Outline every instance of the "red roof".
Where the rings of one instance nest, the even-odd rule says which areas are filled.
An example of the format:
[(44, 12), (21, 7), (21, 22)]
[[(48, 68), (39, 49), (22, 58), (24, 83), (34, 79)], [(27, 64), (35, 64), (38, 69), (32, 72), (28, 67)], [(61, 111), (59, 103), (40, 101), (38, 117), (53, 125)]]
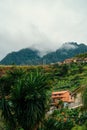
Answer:
[(71, 94), (70, 91), (67, 90), (65, 91), (52, 92), (52, 99), (57, 100), (55, 99), (61, 100), (67, 102), (72, 102)]

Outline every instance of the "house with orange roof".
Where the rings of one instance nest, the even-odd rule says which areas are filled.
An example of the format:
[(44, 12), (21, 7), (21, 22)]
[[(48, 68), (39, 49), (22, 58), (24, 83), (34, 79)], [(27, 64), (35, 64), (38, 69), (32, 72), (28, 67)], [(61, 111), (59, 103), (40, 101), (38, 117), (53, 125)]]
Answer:
[(52, 98), (51, 96), (52, 100), (52, 104), (53, 106), (57, 106), (61, 100), (64, 104), (64, 107), (68, 105), (69, 103), (73, 102), (71, 94), (71, 92), (67, 90), (65, 91), (52, 92)]

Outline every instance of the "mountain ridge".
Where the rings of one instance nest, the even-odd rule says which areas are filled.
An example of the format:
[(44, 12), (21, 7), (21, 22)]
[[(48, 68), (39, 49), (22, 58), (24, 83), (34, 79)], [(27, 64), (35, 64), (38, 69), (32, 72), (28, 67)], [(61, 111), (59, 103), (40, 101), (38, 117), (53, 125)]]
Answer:
[(79, 44), (75, 42), (69, 42), (64, 44), (58, 49), (55, 50), (57, 51), (50, 52), (45, 55), (41, 57), (40, 54), (41, 52), (40, 51), (36, 49), (35, 51), (35, 49), (27, 48), (22, 49), (16, 52), (12, 52), (6, 55), (7, 56), (3, 58), (0, 62), (0, 64), (5, 65), (9, 65), (13, 64), (20, 65), (35, 65), (44, 64), (48, 64), (58, 62), (63, 61), (68, 58), (71, 58), (78, 54), (87, 52), (87, 45), (86, 45), (83, 43)]

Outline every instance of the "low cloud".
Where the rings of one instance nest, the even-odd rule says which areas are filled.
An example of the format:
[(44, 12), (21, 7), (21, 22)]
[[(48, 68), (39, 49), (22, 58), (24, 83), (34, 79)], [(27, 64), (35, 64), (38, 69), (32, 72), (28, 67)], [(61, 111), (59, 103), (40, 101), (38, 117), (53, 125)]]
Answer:
[(78, 48), (78, 46), (74, 44), (70, 43), (72, 44), (68, 43), (64, 43), (61, 47), (61, 49), (64, 49), (69, 50)]
[(12, 51), (17, 51), (20, 49), (28, 47), (39, 49), (41, 53), (41, 56), (45, 54), (49, 51), (53, 51), (60, 47), (64, 42), (71, 41), (76, 41), (80, 43), (86, 43), (87, 41), (87, 34), (86, 30), (87, 26), (87, 16), (86, 18), (87, 12), (87, 0), (75, 0), (77, 1), (69, 0), (20, 0), (1, 0), (0, 3), (0, 20), (1, 18), (0, 25), (0, 59), (1, 59), (8, 53)]

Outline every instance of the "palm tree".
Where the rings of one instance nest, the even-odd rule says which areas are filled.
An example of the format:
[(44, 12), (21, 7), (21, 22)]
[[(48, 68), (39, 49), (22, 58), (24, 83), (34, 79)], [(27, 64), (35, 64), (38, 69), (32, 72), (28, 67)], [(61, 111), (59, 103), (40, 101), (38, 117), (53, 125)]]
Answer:
[[(48, 80), (47, 76), (43, 75), (42, 74), (37, 72), (38, 73), (32, 72), (34, 73), (29, 73), (25, 75), (21, 78), (17, 80), (17, 83), (11, 87), (11, 92), (9, 97), (7, 101), (6, 100), (4, 97), (4, 103), (3, 103), (5, 107), (2, 107), (3, 113), (5, 119), (8, 120), (9, 124), (12, 126), (14, 125), (13, 129), (11, 126), (11, 130), (14, 130), (15, 130), (16, 127), (21, 127), (25, 130), (37, 130), (38, 127), (45, 115), (47, 107), (48, 92), (49, 88)], [(6, 106), (7, 110), (5, 112), (4, 109)], [(13, 123), (11, 122), (13, 119)]]

